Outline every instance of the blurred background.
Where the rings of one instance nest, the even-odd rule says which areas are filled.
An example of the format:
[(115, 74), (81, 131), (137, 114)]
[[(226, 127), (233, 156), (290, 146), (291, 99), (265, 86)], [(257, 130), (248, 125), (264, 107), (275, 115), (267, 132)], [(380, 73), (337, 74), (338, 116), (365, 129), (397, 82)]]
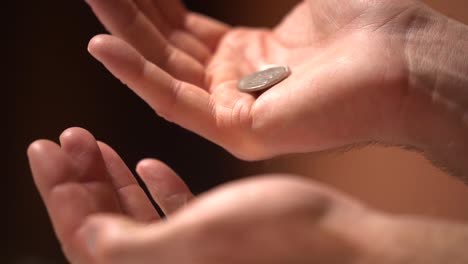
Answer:
[[(285, 172), (296, 173), (328, 184), (359, 199), (372, 206), (391, 213), (424, 215), (456, 221), (468, 221), (468, 188), (464, 185), (435, 168), (419, 155), (394, 148), (369, 147), (345, 153), (323, 153), (289, 156), (267, 161), (248, 163), (237, 160), (220, 148), (197, 136), (161, 119), (133, 93), (116, 80), (98, 63), (89, 56), (86, 50), (88, 40), (93, 36), (104, 31), (84, 1), (47, 0), (49, 1), (8, 1), (6, 10), (6, 46), (4, 55), (7, 59), (6, 83), (7, 129), (6, 190), (2, 193), (7, 204), (7, 210), (3, 217), (7, 219), (7, 246), (0, 263), (26, 264), (31, 263), (57, 264), (66, 263), (55, 238), (45, 209), (33, 184), (25, 153), (28, 144), (39, 137), (57, 140), (61, 131), (72, 126), (81, 126), (91, 131), (97, 138), (114, 146), (131, 168), (141, 159), (147, 157), (158, 158), (168, 163), (187, 181), (194, 192), (199, 193), (224, 182), (258, 173), (271, 172)], [(297, 1), (293, 0), (186, 0), (186, 4), (192, 9), (213, 16), (233, 25), (274, 26)], [(442, 12), (468, 24), (468, 3), (464, 0), (434, 0), (426, 2)]]

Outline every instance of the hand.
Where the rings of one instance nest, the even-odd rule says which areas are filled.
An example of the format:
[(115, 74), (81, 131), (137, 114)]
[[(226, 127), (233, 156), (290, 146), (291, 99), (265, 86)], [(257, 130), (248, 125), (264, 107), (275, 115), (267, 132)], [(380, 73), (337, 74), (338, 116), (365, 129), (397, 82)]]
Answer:
[(439, 222), (431, 220), (386, 215), (365, 207), (344, 195), (308, 180), (285, 175), (252, 178), (223, 186), (194, 199), (183, 181), (165, 165), (155, 160), (144, 160), (137, 166), (137, 171), (148, 186), (153, 197), (169, 217), (167, 221), (161, 221), (140, 187), (117, 154), (108, 146), (95, 140), (89, 133), (81, 129), (71, 129), (64, 132), (60, 138), (61, 147), (49, 141), (37, 141), (30, 146), (28, 153), (34, 178), (48, 209), (58, 237), (71, 263), (105, 264), (186, 263), (198, 264), (239, 263), (343, 263), (384, 263), (389, 264), (412, 263), (419, 264), (464, 263), (468, 261), (466, 246), (468, 239), (468, 227), (460, 224)]
[[(61, 243), (64, 253), (72, 263), (95, 263), (84, 254), (76, 253), (83, 250), (83, 239), (80, 235), (80, 231), (87, 219), (96, 215), (106, 213), (123, 216), (140, 223), (153, 223), (158, 222), (160, 217), (148, 198), (120, 157), (107, 145), (101, 142), (97, 142), (91, 134), (83, 129), (75, 128), (64, 131), (60, 137), (61, 146), (46, 140), (42, 140), (32, 143), (28, 150), (28, 155), (35, 182), (45, 203), (57, 236)], [(171, 213), (191, 199), (192, 194), (182, 180), (175, 175), (166, 165), (154, 160), (145, 160), (139, 163), (137, 170), (142, 179), (147, 185), (152, 196), (166, 214)]]
[[(414, 12), (419, 7), (417, 1), (340, 1), (318, 0), (302, 1), (275, 29), (232, 28), (211, 19), (187, 11), (179, 1), (149, 0), (87, 0), (96, 15), (114, 36), (99, 35), (90, 42), (89, 51), (117, 77), (145, 100), (158, 114), (219, 144), (238, 157), (250, 160), (262, 159), (286, 153), (307, 152), (372, 141), (393, 141), (403, 129), (400, 122), (408, 83), (405, 52), (405, 37)], [(268, 64), (288, 65), (293, 71), (288, 79), (260, 95), (242, 93), (237, 90), (237, 82), (242, 76), (258, 70)]]

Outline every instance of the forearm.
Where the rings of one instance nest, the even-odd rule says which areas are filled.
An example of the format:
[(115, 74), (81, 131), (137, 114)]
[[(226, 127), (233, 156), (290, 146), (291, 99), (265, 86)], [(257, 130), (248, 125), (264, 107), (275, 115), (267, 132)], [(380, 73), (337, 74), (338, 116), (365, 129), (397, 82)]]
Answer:
[(404, 122), (405, 131), (409, 145), (421, 150), (434, 162), (468, 182), (468, 27), (461, 23), (450, 19), (431, 10), (422, 8), (410, 23), (406, 39), (406, 48), (405, 53), (408, 65), (408, 97), (402, 108), (402, 115)]

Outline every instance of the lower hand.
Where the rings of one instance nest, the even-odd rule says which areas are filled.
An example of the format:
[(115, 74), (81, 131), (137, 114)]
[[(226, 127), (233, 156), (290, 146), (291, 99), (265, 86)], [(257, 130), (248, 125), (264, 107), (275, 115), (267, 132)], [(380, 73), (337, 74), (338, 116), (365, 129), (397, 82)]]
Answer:
[(419, 218), (388, 215), (364, 206), (353, 199), (312, 181), (292, 176), (280, 175), (254, 178), (225, 185), (195, 198), (181, 179), (167, 166), (156, 160), (145, 160), (139, 163), (137, 171), (148, 187), (154, 199), (168, 216), (168, 221), (162, 221), (146, 196), (118, 155), (108, 146), (95, 140), (88, 132), (81, 129), (70, 129), (61, 134), (61, 146), (49, 141), (37, 141), (30, 146), (28, 153), (35, 181), (51, 217), (57, 235), (69, 260), (73, 263), (127, 264), (140, 263), (240, 263), (390, 263), (459, 264), (468, 262), (468, 255), (465, 249), (468, 242), (468, 226)]

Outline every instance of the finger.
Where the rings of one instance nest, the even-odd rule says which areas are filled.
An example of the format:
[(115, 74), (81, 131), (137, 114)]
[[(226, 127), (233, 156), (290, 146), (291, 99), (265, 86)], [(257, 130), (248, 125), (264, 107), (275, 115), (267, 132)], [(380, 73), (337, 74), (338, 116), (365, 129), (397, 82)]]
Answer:
[(202, 42), (212, 51), (214, 51), (220, 39), (230, 28), (228, 25), (200, 14), (187, 12), (181, 1), (153, 0), (153, 1), (167, 21), (175, 28), (182, 28)]
[(152, 0), (157, 7), (165, 18), (172, 25), (176, 27), (182, 27), (183, 25), (183, 18), (186, 16), (187, 12), (184, 6), (181, 1), (177, 0), (168, 1), (166, 0)]
[[(103, 213), (109, 212), (116, 213), (122, 213), (117, 195), (111, 183), (109, 174), (103, 159), (102, 154), (93, 135), (87, 131), (81, 128), (71, 128), (66, 130), (61, 134), (60, 139), (62, 151), (68, 155), (72, 160), (76, 169), (74, 178), (70, 178), (69, 182), (73, 189), (77, 189), (75, 196), (65, 193), (62, 195), (69, 195), (71, 200), (75, 197), (87, 196), (85, 205), (88, 209), (88, 214), (100, 212)], [(57, 202), (63, 206), (69, 206), (64, 200), (60, 202), (59, 198)]]
[(213, 93), (218, 89), (229, 90), (233, 92), (239, 93), (237, 89), (237, 83), (240, 78), (250, 72), (254, 71), (251, 66), (243, 60), (237, 54), (231, 47), (226, 47), (223, 52), (219, 52), (213, 56), (210, 65), (206, 68), (207, 75), (209, 78), (207, 82), (209, 85), (208, 92)]
[(229, 30), (230, 26), (218, 21), (200, 14), (194, 13), (189, 13), (186, 17), (185, 26), (184, 26), (187, 31), (193, 35), (208, 47), (212, 52), (216, 50), (218, 44), (222, 38)]
[(202, 65), (193, 58), (189, 56), (185, 53), (169, 44), (164, 37), (145, 15), (138, 8), (134, 3), (129, 0), (87, 0), (93, 11), (110, 32), (117, 36), (122, 38), (138, 50), (142, 55), (155, 64), (167, 70), (167, 72), (179, 79), (198, 85), (202, 86), (204, 79), (204, 69)]
[(217, 138), (216, 122), (212, 111), (214, 106), (209, 94), (204, 90), (190, 84), (177, 80), (146, 60), (135, 50), (123, 41), (114, 37), (105, 35), (96, 37), (90, 42), (89, 51), (100, 61), (118, 78), (125, 83), (154, 109), (160, 115), (171, 121), (213, 140)]
[[(311, 186), (310, 181), (297, 178), (292, 180), (281, 177), (263, 177), (228, 185), (206, 194), (199, 200), (179, 212), (169, 221), (147, 226), (112, 216), (106, 216), (89, 219), (83, 230), (83, 237), (87, 239), (88, 250), (97, 263), (153, 263), (155, 258), (160, 263), (204, 263), (211, 259), (225, 259), (232, 255), (232, 249), (236, 248), (241, 252), (250, 252), (253, 246), (266, 254), (240, 254), (234, 263), (242, 263), (254, 260), (255, 263), (288, 263), (300, 256), (303, 262), (340, 263), (357, 254), (356, 247), (360, 249), (362, 234), (370, 234), (375, 245), (375, 233), (365, 232), (374, 228), (382, 235), (381, 229), (373, 221), (368, 213), (353, 202), (341, 201), (342, 197), (318, 186)], [(343, 224), (343, 221), (357, 223), (351, 228)], [(291, 241), (287, 244), (277, 244), (286, 237)], [(293, 232), (301, 235), (287, 236)], [(352, 233), (345, 233), (348, 229), (353, 229)], [(276, 250), (272, 256), (271, 249)]]
[(47, 198), (50, 191), (54, 186), (67, 182), (76, 174), (76, 168), (69, 156), (62, 152), (59, 146), (53, 142), (46, 140), (38, 140), (30, 145), (27, 152), (34, 181), (43, 199)]
[(164, 241), (167, 232), (164, 222), (160, 222), (149, 225), (143, 225), (130, 219), (112, 215), (101, 215), (88, 218), (80, 232), (80, 238), (82, 254), (85, 255), (95, 263), (106, 264), (127, 264), (138, 263), (145, 264), (154, 263), (155, 259), (161, 264), (168, 263), (179, 263), (173, 253), (178, 250), (173, 244), (169, 247), (163, 248), (164, 244), (162, 242), (168, 243), (168, 241)]
[(231, 28), (227, 25), (219, 21), (203, 15), (191, 12), (188, 12), (180, 1), (153, 0), (156, 5), (161, 11), (162, 15), (171, 23), (174, 28), (182, 29), (187, 32), (196, 39), (205, 45), (209, 50), (214, 51), (222, 37)]
[(49, 141), (41, 140), (32, 143), (28, 149), (28, 156), (34, 180), (44, 201), (52, 222), (56, 234), (66, 252), (67, 256), (71, 259), (76, 259), (76, 254), (68, 249), (75, 248), (76, 244), (75, 235), (77, 230), (89, 214), (94, 212), (95, 208), (88, 192), (82, 185), (73, 181), (79, 177), (79, 172), (71, 159), (66, 153), (62, 151), (58, 145)]
[[(202, 64), (205, 64), (208, 60), (210, 56), (210, 49), (194, 36), (185, 31), (179, 25), (175, 25), (169, 21), (162, 13), (162, 11), (155, 4), (153, 0), (133, 0), (138, 7), (146, 16), (168, 41), (170, 43), (175, 47), (183, 51), (195, 59)], [(184, 17), (177, 17), (177, 20), (182, 21)]]
[(211, 52), (208, 47), (195, 38), (191, 35), (181, 30), (173, 30), (166, 36), (170, 42), (176, 47), (190, 55), (200, 63), (203, 65), (207, 64), (211, 56)]
[(102, 156), (101, 152), (93, 135), (87, 131), (81, 128), (71, 128), (64, 131), (60, 136), (60, 142), (63, 151), (68, 154), (76, 165), (76, 167), (79, 173), (79, 177), (74, 181), (81, 182), (106, 182), (108, 179), (108, 175)]
[(116, 152), (111, 147), (104, 143), (98, 142), (99, 148), (102, 154), (108, 171), (110, 176), (110, 179), (117, 193), (121, 208), (123, 212), (138, 221), (148, 222), (154, 220), (159, 219), (159, 215), (138, 183), (128, 168)]
[(174, 29), (180, 29), (181, 31), (176, 30), (174, 35), (169, 39), (173, 39), (175, 43), (180, 43), (180, 48), (187, 51), (190, 45), (195, 45), (192, 49), (196, 48), (201, 51), (202, 47), (196, 43), (203, 43), (203, 46), (207, 48), (211, 52), (215, 51), (221, 38), (230, 28), (228, 25), (216, 20), (200, 14), (188, 12), (180, 1), (152, 0), (168, 22), (172, 25)]
[(137, 172), (143, 180), (148, 188), (152, 196), (163, 211), (167, 216), (186, 204), (189, 200), (193, 198), (193, 195), (185, 183), (175, 172), (162, 162), (155, 160), (148, 159), (140, 162), (137, 167)]

